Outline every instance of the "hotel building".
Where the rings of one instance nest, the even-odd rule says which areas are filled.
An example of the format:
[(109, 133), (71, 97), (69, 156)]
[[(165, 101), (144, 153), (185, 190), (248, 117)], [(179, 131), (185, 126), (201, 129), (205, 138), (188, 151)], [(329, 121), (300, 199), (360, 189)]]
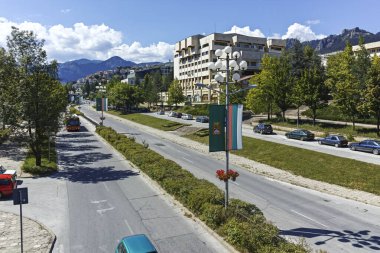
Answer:
[(232, 46), (232, 52), (237, 51), (241, 53), (241, 58), (238, 60), (245, 60), (249, 67), (241, 73), (243, 78), (252, 74), (259, 72), (261, 60), (264, 54), (279, 56), (286, 44), (285, 40), (264, 38), (247, 36), (239, 34), (228, 34), (214, 33), (207, 36), (201, 35), (194, 35), (180, 41), (175, 44), (174, 61), (174, 78), (179, 80), (184, 94), (189, 102), (196, 103), (203, 103), (218, 102), (218, 92), (203, 88), (196, 87), (195, 83), (202, 83), (208, 85), (212, 84), (217, 89), (219, 88), (214, 79), (216, 73), (208, 70), (208, 62), (216, 62), (215, 50), (222, 49), (226, 46)]

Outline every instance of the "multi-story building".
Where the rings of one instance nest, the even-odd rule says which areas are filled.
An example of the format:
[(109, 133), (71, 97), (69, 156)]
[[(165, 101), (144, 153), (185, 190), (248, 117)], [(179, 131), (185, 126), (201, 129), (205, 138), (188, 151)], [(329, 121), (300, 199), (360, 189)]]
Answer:
[(280, 55), (281, 51), (285, 48), (285, 41), (278, 39), (271, 39), (247, 36), (239, 34), (228, 34), (214, 33), (207, 36), (201, 35), (195, 35), (187, 38), (176, 43), (174, 55), (174, 78), (179, 80), (188, 102), (200, 103), (217, 102), (219, 97), (217, 92), (195, 86), (197, 82), (209, 85), (218, 85), (214, 80), (215, 73), (208, 69), (208, 63), (217, 61), (215, 54), (215, 50), (222, 49), (227, 46), (231, 46), (233, 52), (238, 50), (241, 54), (241, 60), (247, 61), (248, 69), (243, 72), (243, 76), (251, 75), (259, 71), (261, 60), (264, 54), (275, 55)]
[[(380, 41), (378, 41), (376, 42), (368, 43), (364, 44), (364, 46), (367, 51), (370, 55), (372, 57), (376, 54), (378, 56), (380, 56)], [(352, 49), (354, 52), (360, 50), (360, 46), (358, 45), (356, 45), (352, 47)]]

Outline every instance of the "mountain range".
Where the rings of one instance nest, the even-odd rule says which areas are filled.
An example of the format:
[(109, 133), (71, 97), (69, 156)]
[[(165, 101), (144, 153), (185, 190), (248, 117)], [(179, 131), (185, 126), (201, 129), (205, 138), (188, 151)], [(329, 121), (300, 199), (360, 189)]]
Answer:
[(82, 78), (99, 71), (110, 70), (116, 69), (118, 67), (133, 67), (158, 64), (160, 62), (152, 62), (136, 64), (136, 63), (131, 61), (127, 61), (118, 56), (114, 56), (104, 61), (83, 59), (75, 60), (59, 64), (58, 71), (59, 78), (61, 82), (66, 82), (75, 81)]
[[(60, 80), (63, 82), (75, 81), (86, 76), (94, 73), (100, 71), (115, 69), (118, 67), (129, 67), (151, 65), (157, 64), (160, 62), (153, 62), (137, 64), (131, 61), (127, 61), (118, 56), (114, 56), (104, 61), (83, 59), (71, 61), (59, 64), (59, 70), (58, 72)], [(357, 27), (352, 29), (344, 29), (341, 34), (335, 35), (330, 35), (324, 39), (308, 41), (303, 42), (304, 45), (309, 45), (322, 54), (343, 50), (348, 40), (353, 45), (357, 45), (361, 35), (367, 43), (376, 41), (380, 41), (380, 32), (375, 34)], [(296, 39), (287, 39), (286, 46), (288, 49), (295, 43)]]
[[(352, 29), (344, 29), (341, 34), (335, 35), (329, 35), (328, 37), (318, 40), (306, 41), (301, 44), (305, 45), (309, 45), (315, 49), (321, 54), (332, 53), (330, 52), (340, 51), (344, 49), (347, 41), (348, 41), (353, 45), (358, 45), (361, 35), (364, 39), (365, 43), (375, 42), (376, 41), (380, 41), (380, 32), (374, 34), (365, 30), (364, 30), (357, 27)], [(287, 39), (286, 47), (289, 48), (293, 45), (296, 39)]]

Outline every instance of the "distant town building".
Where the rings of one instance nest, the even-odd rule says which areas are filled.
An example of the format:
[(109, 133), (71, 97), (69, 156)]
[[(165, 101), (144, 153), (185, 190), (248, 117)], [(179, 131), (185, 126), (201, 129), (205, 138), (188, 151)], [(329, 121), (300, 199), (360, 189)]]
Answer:
[[(367, 50), (371, 57), (372, 57), (376, 54), (378, 56), (380, 56), (380, 41), (376, 41), (378, 42), (373, 42), (364, 44), (365, 49)], [(356, 45), (352, 47), (352, 49), (354, 52), (360, 50), (360, 46), (358, 45)]]
[(195, 83), (202, 83), (208, 85), (213, 84), (217, 85), (214, 79), (215, 73), (208, 70), (208, 63), (217, 61), (215, 54), (215, 50), (222, 49), (227, 46), (231, 46), (233, 51), (239, 51), (242, 57), (239, 59), (247, 61), (248, 69), (244, 72), (242, 77), (259, 72), (262, 57), (266, 54), (278, 56), (285, 47), (286, 43), (284, 40), (276, 39), (271, 39), (247, 36), (239, 34), (228, 34), (214, 33), (206, 36), (202, 35), (197, 35), (191, 36), (183, 40), (177, 42), (175, 46), (174, 59), (174, 78), (179, 80), (184, 94), (189, 102), (202, 103), (217, 102), (219, 98), (219, 93), (207, 89), (196, 87)]

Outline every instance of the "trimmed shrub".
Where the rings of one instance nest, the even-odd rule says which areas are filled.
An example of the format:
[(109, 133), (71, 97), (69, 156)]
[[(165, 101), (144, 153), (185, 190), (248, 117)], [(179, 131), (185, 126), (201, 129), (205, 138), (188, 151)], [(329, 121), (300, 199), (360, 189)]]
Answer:
[(9, 137), (11, 133), (11, 129), (7, 128), (3, 130), (0, 130), (0, 144), (6, 141)]

